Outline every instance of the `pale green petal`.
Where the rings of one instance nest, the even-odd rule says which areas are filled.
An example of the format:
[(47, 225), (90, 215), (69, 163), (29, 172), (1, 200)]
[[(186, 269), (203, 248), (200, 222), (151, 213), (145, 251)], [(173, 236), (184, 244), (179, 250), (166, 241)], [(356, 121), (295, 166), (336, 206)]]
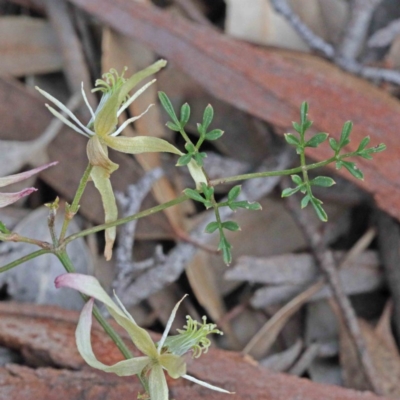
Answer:
[(216, 391), (229, 394), (233, 394), (236, 392), (230, 392), (226, 390), (216, 386), (210, 384), (188, 375), (182, 375), (183, 378), (210, 389)]
[(101, 143), (99, 136), (95, 135), (88, 141), (87, 148), (87, 154), (89, 162), (92, 166), (96, 166), (101, 167), (107, 171), (109, 177), (111, 173), (118, 169), (118, 165), (110, 160), (108, 156), (108, 151), (106, 146)]
[(117, 115), (119, 107), (128, 95), (131, 90), (141, 81), (151, 75), (157, 72), (166, 65), (166, 60), (159, 60), (159, 61), (145, 69), (135, 74), (124, 83), (122, 87), (117, 90), (109, 97), (104, 105), (97, 114), (94, 123), (94, 130), (96, 134), (104, 138), (105, 137), (114, 131), (118, 121)]
[(121, 89), (119, 89), (113, 94), (108, 98), (104, 105), (97, 114), (94, 121), (94, 129), (95, 133), (101, 137), (105, 137), (110, 134), (114, 131), (116, 127), (118, 122), (117, 113), (120, 103), (119, 102), (119, 93)]
[(172, 378), (176, 379), (186, 374), (186, 365), (185, 361), (182, 357), (172, 354), (165, 353), (165, 354), (160, 355), (159, 360), (160, 363), (164, 369), (166, 369), (168, 373)]
[(189, 163), (188, 166), (189, 171), (196, 185), (196, 189), (198, 189), (198, 190), (202, 188), (201, 184), (203, 183), (207, 185), (208, 185), (206, 176), (205, 175), (202, 169), (193, 158)]
[(78, 351), (87, 364), (94, 368), (107, 372), (116, 374), (120, 376), (128, 376), (140, 374), (142, 371), (151, 361), (149, 357), (138, 357), (122, 361), (110, 366), (104, 364), (97, 360), (97, 359), (93, 352), (90, 335), (92, 323), (92, 312), (94, 300), (90, 299), (83, 308), (80, 316), (76, 331), (76, 339)]
[(109, 147), (117, 151), (130, 154), (138, 154), (152, 152), (167, 152), (179, 155), (183, 155), (181, 151), (167, 141), (156, 137), (145, 136), (129, 137), (114, 137), (108, 136), (103, 138), (104, 143)]
[[(91, 172), (91, 177), (95, 185), (101, 196), (102, 201), (105, 214), (105, 222), (107, 223), (115, 221), (118, 217), (118, 211), (115, 198), (109, 177), (109, 172), (102, 167), (94, 166)], [(112, 227), (105, 230), (105, 238), (106, 244), (104, 252), (105, 258), (108, 260), (110, 260), (112, 256), (112, 250), (113, 246), (116, 236), (116, 227)]]
[(74, 273), (67, 273), (56, 278), (55, 283), (56, 287), (69, 287), (98, 300), (105, 304), (108, 310), (113, 317), (129, 334), (134, 344), (143, 354), (147, 355), (153, 359), (159, 357), (154, 343), (147, 331), (140, 327), (125, 315), (123, 311), (119, 308), (101, 286), (97, 279), (91, 276)]
[(182, 299), (175, 305), (168, 320), (164, 331), (162, 337), (158, 343), (157, 349), (159, 354), (160, 354), (162, 348), (171, 328), (173, 322), (175, 318), (177, 310), (178, 310), (179, 306), (183, 300), (188, 296), (184, 295)]
[(120, 105), (127, 96), (132, 89), (139, 83), (143, 80), (152, 75), (156, 73), (161, 69), (167, 65), (167, 61), (162, 59), (156, 62), (148, 67), (136, 73), (124, 83), (119, 93)]
[(168, 400), (168, 388), (165, 376), (162, 368), (159, 364), (155, 364), (152, 368), (149, 377), (149, 392), (151, 400)]

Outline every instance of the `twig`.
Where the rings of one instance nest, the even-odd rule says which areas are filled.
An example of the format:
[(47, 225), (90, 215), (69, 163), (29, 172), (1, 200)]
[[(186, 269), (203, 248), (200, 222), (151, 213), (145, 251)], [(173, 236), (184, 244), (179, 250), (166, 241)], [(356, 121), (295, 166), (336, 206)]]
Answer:
[(338, 55), (343, 58), (349, 60), (355, 60), (361, 51), (363, 45), (367, 36), (367, 33), (372, 16), (375, 10), (383, 0), (351, 0), (351, 15), (344, 34), (342, 41), (338, 47)]
[[(296, 313), (307, 301), (324, 287), (325, 283), (325, 279), (321, 279), (296, 296), (276, 312), (262, 327), (252, 338), (242, 351), (242, 353), (246, 354), (250, 353), (253, 348), (264, 336), (268, 336), (268, 341), (269, 345), (272, 345), (283, 327), (284, 327), (288, 318)], [(375, 237), (376, 233), (374, 229), (369, 229), (357, 242), (347, 254), (341, 262), (339, 268), (344, 267), (359, 254), (367, 248)], [(270, 348), (268, 347), (265, 351), (266, 351)]]
[[(384, 81), (400, 85), (400, 72), (381, 68), (376, 68), (365, 66), (353, 59), (344, 56), (332, 46), (310, 30), (306, 24), (302, 22), (298, 16), (293, 11), (288, 4), (286, 0), (271, 0), (271, 2), (277, 12), (284, 16), (298, 33), (312, 49), (321, 53), (327, 58), (333, 61), (333, 62), (344, 70), (362, 77), (366, 79)], [(374, 1), (381, 1), (379, 0), (371, 0)], [(347, 50), (343, 53), (346, 54)]]
[(283, 16), (289, 21), (292, 26), (311, 48), (316, 51), (321, 52), (326, 58), (332, 59), (335, 55), (335, 48), (330, 44), (321, 38), (317, 35), (305, 24), (301, 20), (292, 10), (291, 8), (285, 0), (270, 0), (275, 10)]
[(298, 225), (304, 233), (316, 260), (326, 277), (332, 291), (333, 296), (339, 308), (341, 315), (353, 342), (356, 347), (358, 356), (367, 377), (375, 393), (382, 394), (379, 382), (376, 378), (376, 373), (370, 356), (367, 350), (366, 345), (359, 326), (355, 312), (349, 300), (344, 291), (332, 252), (325, 246), (322, 235), (310, 224), (305, 213), (299, 209), (296, 196), (287, 198), (287, 205), (295, 220)]
[(379, 248), (387, 282), (393, 299), (393, 319), (395, 331), (397, 338), (400, 338), (400, 268), (399, 270), (400, 260), (399, 246), (400, 240), (400, 229), (398, 223), (388, 215), (382, 212), (378, 212), (378, 234)]

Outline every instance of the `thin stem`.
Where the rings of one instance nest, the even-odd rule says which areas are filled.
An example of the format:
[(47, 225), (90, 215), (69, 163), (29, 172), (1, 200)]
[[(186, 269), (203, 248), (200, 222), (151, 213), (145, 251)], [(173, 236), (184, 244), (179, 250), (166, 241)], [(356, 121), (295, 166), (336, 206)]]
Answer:
[(51, 244), (47, 242), (21, 236), (20, 235), (16, 233), (12, 233), (6, 234), (0, 233), (0, 241), (7, 242), (21, 242), (36, 245), (41, 248), (45, 250), (49, 250), (52, 248)]
[[(316, 163), (311, 164), (290, 169), (283, 170), (277, 171), (268, 171), (253, 173), (238, 175), (225, 178), (221, 178), (215, 179), (210, 181), (210, 185), (215, 186), (221, 184), (243, 180), (258, 178), (267, 177), (284, 176), (293, 174), (300, 173), (305, 170), (307, 171), (313, 169), (325, 166), (333, 162), (338, 161), (339, 157), (338, 158), (336, 155), (326, 160)], [(351, 157), (356, 155), (356, 152), (351, 152), (340, 156), (340, 159)]]
[(38, 250), (35, 252), (31, 253), (12, 262), (7, 264), (4, 266), (0, 268), (0, 273), (7, 271), (21, 264), (33, 259), (42, 255), (51, 253), (50, 251), (46, 249), (41, 249), (43, 250)]
[(187, 143), (192, 144), (194, 146), (192, 142), (188, 136), (183, 128), (182, 129), (181, 127), (180, 132), (182, 136), (186, 142)]
[(181, 195), (175, 199), (135, 214), (124, 218), (119, 219), (115, 221), (90, 228), (69, 236), (64, 240), (62, 245), (64, 246), (77, 238), (86, 236), (106, 229), (112, 227), (121, 225), (131, 221), (145, 217), (159, 212), (188, 200), (188, 197), (185, 195)]
[(78, 210), (80, 201), (85, 189), (90, 176), (93, 167), (89, 163), (80, 181), (79, 185), (72, 203), (70, 207), (66, 211), (64, 220), (59, 239), (59, 242), (62, 242), (65, 236), (68, 227), (70, 222)]

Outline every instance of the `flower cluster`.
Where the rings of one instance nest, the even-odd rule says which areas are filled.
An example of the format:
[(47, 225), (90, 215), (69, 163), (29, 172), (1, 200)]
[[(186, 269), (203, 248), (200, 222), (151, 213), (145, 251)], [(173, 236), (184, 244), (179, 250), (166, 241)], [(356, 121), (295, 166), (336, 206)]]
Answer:
[[(151, 152), (167, 152), (182, 156), (182, 152), (174, 146), (165, 140), (155, 137), (146, 136), (124, 137), (119, 136), (127, 126), (145, 114), (151, 106), (146, 109), (142, 114), (128, 119), (118, 127), (118, 118), (134, 100), (150, 86), (155, 80), (149, 82), (129, 97), (129, 92), (142, 81), (157, 72), (166, 65), (166, 60), (160, 60), (152, 65), (126, 79), (124, 77), (124, 72), (120, 75), (113, 69), (108, 73), (104, 74), (102, 79), (97, 79), (95, 91), (99, 91), (103, 94), (95, 112), (89, 104), (82, 84), (82, 96), (91, 114), (91, 118), (86, 126), (61, 102), (48, 93), (37, 87), (36, 89), (70, 118), (66, 118), (57, 110), (46, 104), (50, 112), (72, 129), (88, 138), (87, 151), (88, 161), (92, 165), (91, 178), (101, 196), (104, 210), (106, 223), (114, 222), (119, 217), (115, 198), (110, 180), (110, 176), (119, 166), (108, 158), (108, 148), (128, 154), (135, 154)], [(116, 236), (116, 227), (111, 227), (105, 230), (105, 236), (106, 244), (104, 253), (107, 260), (111, 259), (113, 246)], [(205, 180), (201, 168), (196, 163), (192, 163), (188, 167), (197, 184), (198, 179)]]

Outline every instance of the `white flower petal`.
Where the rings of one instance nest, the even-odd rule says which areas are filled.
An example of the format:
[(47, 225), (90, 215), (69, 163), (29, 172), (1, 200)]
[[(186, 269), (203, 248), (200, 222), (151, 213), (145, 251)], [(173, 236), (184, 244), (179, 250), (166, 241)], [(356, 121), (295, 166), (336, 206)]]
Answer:
[(81, 90), (84, 101), (91, 114), (92, 119), (94, 120), (95, 119), (95, 115), (93, 110), (88, 101), (86, 94), (84, 90), (84, 84), (82, 81), (81, 86)]
[(97, 279), (91, 276), (75, 273), (67, 273), (57, 277), (55, 281), (55, 285), (57, 288), (62, 287), (69, 287), (96, 299), (102, 302), (106, 305), (108, 310), (113, 317), (129, 334), (136, 347), (144, 354), (152, 358), (156, 358), (158, 355), (155, 345), (148, 332), (134, 323), (126, 317), (124, 313), (113, 301), (101, 286)]
[(158, 347), (157, 348), (158, 354), (160, 354), (161, 350), (168, 335), (170, 331), (171, 327), (176, 315), (176, 313), (181, 303), (188, 295), (187, 294), (183, 296), (183, 297), (175, 306), (171, 313), (171, 314), (168, 320), (164, 331), (161, 339), (158, 343)]
[(82, 130), (77, 126), (64, 117), (63, 115), (47, 104), (45, 104), (45, 105), (54, 116), (60, 120), (65, 124), (70, 127), (70, 128), (83, 135), (86, 137), (90, 137), (87, 133)]
[(66, 106), (54, 97), (48, 93), (36, 86), (35, 88), (45, 97), (59, 107), (61, 111), (65, 112), (75, 123), (81, 127), (83, 131), (84, 131), (89, 135), (93, 135), (93, 132), (91, 131), (79, 121), (79, 120)]
[(125, 129), (127, 125), (137, 120), (147, 113), (149, 109), (154, 105), (152, 104), (150, 104), (145, 111), (138, 116), (131, 118), (127, 120), (113, 133), (109, 136), (113, 136), (113, 137), (118, 135)]
[(132, 316), (126, 309), (125, 307), (120, 300), (117, 295), (114, 289), (113, 293), (117, 302), (119, 306), (125, 314), (127, 318), (128, 318), (135, 324), (137, 324), (133, 317)]
[(146, 84), (140, 89), (133, 94), (121, 107), (118, 111), (117, 113), (117, 117), (119, 117), (126, 108), (128, 107), (150, 86), (155, 82), (156, 82), (156, 79), (154, 79)]
[(205, 382), (195, 378), (189, 375), (186, 374), (181, 376), (184, 378), (195, 383), (208, 388), (212, 390), (224, 393), (230, 394), (234, 394), (234, 392), (230, 392), (226, 390), (213, 385), (209, 384)]

